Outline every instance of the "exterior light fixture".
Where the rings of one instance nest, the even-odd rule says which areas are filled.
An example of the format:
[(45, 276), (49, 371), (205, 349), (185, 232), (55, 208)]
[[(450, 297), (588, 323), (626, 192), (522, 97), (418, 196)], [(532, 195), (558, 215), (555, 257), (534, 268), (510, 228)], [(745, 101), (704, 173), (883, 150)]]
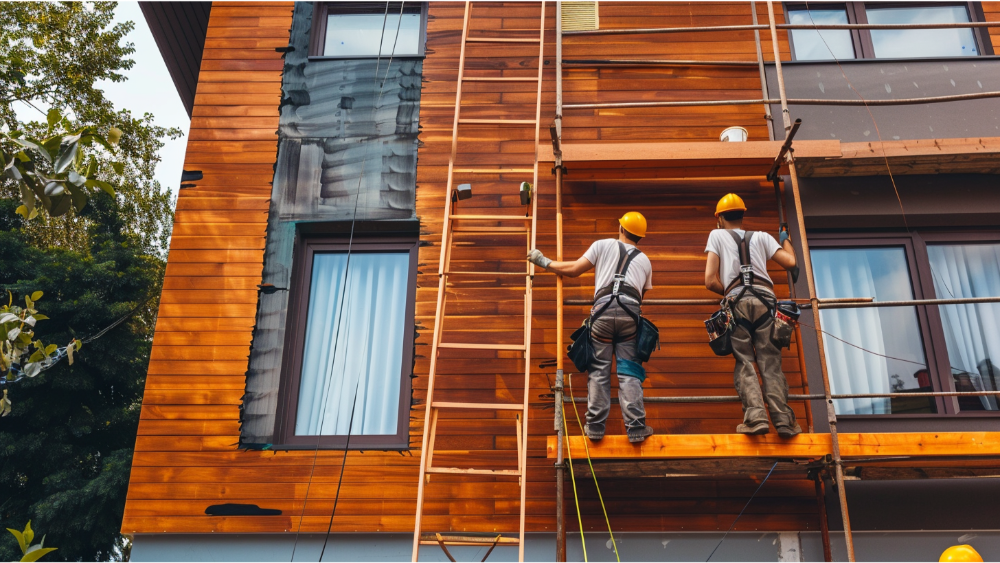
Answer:
[(743, 142), (748, 140), (748, 132), (744, 127), (735, 126), (734, 127), (730, 127), (723, 130), (720, 136), (720, 141), (725, 142)]

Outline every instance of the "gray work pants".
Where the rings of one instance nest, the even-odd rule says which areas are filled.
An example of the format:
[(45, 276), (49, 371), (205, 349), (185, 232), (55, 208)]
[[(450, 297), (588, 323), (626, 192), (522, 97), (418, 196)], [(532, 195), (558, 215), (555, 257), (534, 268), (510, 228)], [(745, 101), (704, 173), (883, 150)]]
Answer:
[[(736, 360), (734, 375), (735, 388), (742, 401), (744, 413), (744, 424), (751, 426), (767, 421), (767, 411), (771, 416), (771, 421), (776, 428), (784, 427), (796, 428), (795, 413), (787, 406), (788, 385), (781, 366), (781, 352), (770, 339), (773, 321), (766, 306), (755, 296), (747, 292), (732, 308), (734, 317), (753, 322), (762, 317), (766, 317), (766, 321), (752, 334), (738, 323), (732, 336), (733, 354)], [(760, 369), (763, 382), (763, 395), (754, 366), (755, 361)]]
[[(620, 360), (636, 361), (636, 321), (613, 299), (610, 305), (601, 316), (593, 321), (591, 332), (595, 355), (589, 369), (587, 423), (591, 433), (603, 434), (610, 409), (610, 394), (611, 364), (613, 354), (617, 359), (616, 367), (618, 371), (619, 393), (619, 401), (626, 429), (641, 429), (645, 427), (645, 414), (642, 391), (642, 381), (638, 378), (621, 373)], [(631, 308), (634, 314), (640, 314), (640, 308), (638, 304)], [(592, 314), (601, 307), (595, 305)]]

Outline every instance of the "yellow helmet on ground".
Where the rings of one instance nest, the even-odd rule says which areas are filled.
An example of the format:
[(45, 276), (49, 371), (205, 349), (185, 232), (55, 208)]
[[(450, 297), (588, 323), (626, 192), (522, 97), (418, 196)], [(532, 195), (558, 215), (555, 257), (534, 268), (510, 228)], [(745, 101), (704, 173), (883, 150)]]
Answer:
[(746, 211), (746, 207), (743, 200), (737, 194), (730, 193), (720, 199), (717, 205), (715, 216), (717, 217), (724, 212), (740, 210), (741, 211)]
[(647, 222), (643, 215), (638, 212), (632, 211), (624, 214), (619, 220), (621, 227), (626, 231), (636, 236), (642, 237), (646, 237)]
[(950, 547), (945, 550), (940, 557), (939, 562), (972, 562), (983, 563), (983, 558), (972, 546), (963, 544)]

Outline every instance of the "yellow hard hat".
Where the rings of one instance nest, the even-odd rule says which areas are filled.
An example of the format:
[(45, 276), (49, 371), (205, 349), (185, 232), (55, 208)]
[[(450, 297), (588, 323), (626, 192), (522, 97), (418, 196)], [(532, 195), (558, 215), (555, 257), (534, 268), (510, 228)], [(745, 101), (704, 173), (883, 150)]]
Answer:
[(983, 558), (972, 546), (963, 544), (950, 547), (945, 550), (940, 557), (939, 562), (974, 562), (983, 563)]
[(742, 211), (746, 211), (746, 207), (743, 200), (737, 194), (730, 193), (720, 199), (717, 205), (715, 216), (717, 217), (723, 212), (740, 210)]
[(647, 221), (642, 214), (638, 212), (631, 211), (624, 214), (619, 220), (621, 227), (626, 231), (634, 235), (641, 237), (646, 237)]

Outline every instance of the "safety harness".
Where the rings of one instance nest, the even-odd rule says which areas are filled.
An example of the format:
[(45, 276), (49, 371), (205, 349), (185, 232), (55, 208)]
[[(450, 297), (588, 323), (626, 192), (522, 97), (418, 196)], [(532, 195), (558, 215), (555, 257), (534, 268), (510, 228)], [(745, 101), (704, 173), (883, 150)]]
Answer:
[(734, 305), (749, 292), (762, 302), (768, 310), (768, 314), (763, 315), (754, 322), (733, 315), (735, 322), (752, 334), (772, 317), (774, 316), (774, 297), (766, 297), (757, 291), (754, 286), (766, 288), (774, 292), (773, 284), (765, 279), (756, 279), (752, 267), (750, 253), (750, 243), (755, 232), (746, 230), (742, 238), (733, 230), (726, 230), (736, 243), (739, 251), (740, 261), (740, 273), (729, 285), (725, 291), (725, 295), (729, 295), (731, 291), (738, 287), (743, 287), (735, 298), (729, 300)]
[(638, 324), (641, 318), (621, 302), (621, 296), (626, 296), (634, 299), (641, 304), (642, 298), (642, 292), (625, 281), (627, 271), (633, 260), (642, 253), (636, 247), (629, 251), (622, 242), (618, 241), (619, 251), (619, 261), (612, 282), (598, 290), (595, 295), (595, 302), (606, 296), (611, 295), (614, 299), (609, 299), (600, 309), (591, 316), (591, 321), (601, 316), (610, 306), (613, 301), (617, 301), (622, 308)]

